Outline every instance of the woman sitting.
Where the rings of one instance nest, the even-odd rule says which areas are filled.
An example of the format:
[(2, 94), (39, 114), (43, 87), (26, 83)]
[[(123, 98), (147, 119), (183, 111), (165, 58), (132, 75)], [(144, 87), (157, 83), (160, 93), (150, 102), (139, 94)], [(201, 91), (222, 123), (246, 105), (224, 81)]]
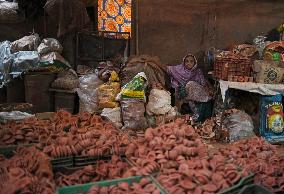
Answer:
[(175, 103), (179, 110), (181, 109), (181, 105), (186, 102), (194, 114), (194, 116), (196, 119), (199, 117), (196, 105), (196, 102), (208, 102), (211, 98), (209, 94), (209, 85), (204, 76), (201, 70), (197, 66), (197, 60), (195, 56), (191, 54), (189, 54), (184, 57), (182, 64), (175, 66), (168, 66), (168, 72), (171, 78), (171, 86), (175, 91)]

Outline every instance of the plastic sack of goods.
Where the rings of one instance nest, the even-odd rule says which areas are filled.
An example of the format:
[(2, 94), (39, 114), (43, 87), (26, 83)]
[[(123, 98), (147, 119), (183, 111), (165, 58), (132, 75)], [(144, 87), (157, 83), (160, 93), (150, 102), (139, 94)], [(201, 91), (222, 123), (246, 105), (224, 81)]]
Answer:
[(61, 45), (58, 40), (57, 40), (53, 38), (46, 38), (44, 39), (43, 39), (41, 43), (38, 47), (37, 50), (40, 55), (41, 55), (51, 52), (56, 52), (61, 53), (63, 49)]
[(283, 62), (277, 61), (269, 61), (257, 60), (255, 61), (254, 62), (253, 70), (256, 74), (256, 82), (260, 83), (271, 84), (277, 84), (283, 82), (284, 76), (284, 64), (281, 63)]
[(105, 117), (111, 121), (117, 128), (121, 128), (122, 127), (121, 114), (121, 108), (119, 107), (115, 107), (117, 108), (104, 108), (102, 111), (101, 116)]
[(171, 96), (170, 92), (164, 90), (156, 89), (152, 89), (149, 96), (149, 101), (146, 107), (147, 114), (150, 115), (164, 115), (168, 113), (171, 109)]
[(38, 34), (34, 34), (29, 36), (24, 36), (24, 37), (11, 43), (11, 52), (14, 53), (18, 52), (19, 51), (36, 51), (38, 46), (40, 43), (40, 39)]
[(124, 100), (122, 101), (121, 102), (122, 116), (124, 125), (123, 129), (141, 130), (145, 129), (149, 126), (147, 126), (147, 121), (144, 115), (145, 115), (145, 106), (143, 101), (131, 100)]
[(98, 93), (99, 109), (110, 108), (114, 108), (119, 106), (119, 103), (115, 101), (115, 99), (117, 95), (120, 91), (120, 86), (118, 74), (114, 71), (112, 71), (108, 82), (102, 85), (98, 88)]
[(146, 99), (145, 94), (145, 89), (147, 86), (148, 85), (147, 78), (144, 72), (140, 72), (128, 83), (122, 87), (121, 92), (117, 95), (116, 99), (119, 100), (143, 100), (145, 103)]
[(229, 131), (229, 140), (232, 142), (242, 139), (249, 138), (255, 135), (254, 133), (254, 129), (253, 122), (250, 116), (246, 113), (242, 111), (238, 111), (233, 113), (232, 113), (224, 120), (224, 124), (225, 128)]
[(85, 111), (90, 113), (94, 113), (98, 112), (98, 90), (99, 86), (103, 84), (103, 81), (100, 80), (96, 72), (92, 74), (88, 74), (83, 76), (79, 78), (79, 88), (77, 89), (76, 90), (78, 94), (80, 101), (80, 112), (84, 112)]
[(279, 95), (271, 96), (263, 96), (261, 97), (260, 114), (261, 112), (260, 131), (261, 135), (267, 140), (273, 143), (275, 143), (284, 142), (284, 128), (283, 113), (282, 96), (280, 93)]
[(52, 84), (51, 87), (54, 88), (67, 90), (71, 90), (77, 88), (79, 85), (79, 81), (78, 77), (76, 73), (73, 69), (68, 69), (70, 70), (58, 73), (57, 78)]

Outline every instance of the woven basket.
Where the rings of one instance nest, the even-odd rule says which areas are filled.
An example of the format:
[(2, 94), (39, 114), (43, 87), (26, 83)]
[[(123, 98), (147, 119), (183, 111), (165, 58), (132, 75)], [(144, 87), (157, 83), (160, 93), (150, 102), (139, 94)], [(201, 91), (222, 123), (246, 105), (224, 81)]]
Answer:
[(217, 56), (215, 60), (214, 67), (214, 77), (218, 79), (227, 80), (228, 80), (229, 77), (238, 76), (246, 76), (250, 77), (252, 73), (252, 63), (251, 59), (234, 55), (229, 55), (231, 56)]

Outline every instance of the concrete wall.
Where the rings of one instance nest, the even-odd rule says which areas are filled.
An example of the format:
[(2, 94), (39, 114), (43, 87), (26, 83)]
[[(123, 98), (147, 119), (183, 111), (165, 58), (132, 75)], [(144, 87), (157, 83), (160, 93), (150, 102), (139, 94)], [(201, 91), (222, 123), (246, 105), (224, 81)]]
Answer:
[[(156, 55), (160, 57), (164, 63), (171, 64), (180, 63), (181, 59), (186, 53), (191, 52), (199, 56), (199, 62), (202, 63), (202, 53), (210, 47), (223, 48), (235, 43), (240, 43), (252, 40), (256, 36), (260, 34), (265, 34), (273, 28), (284, 22), (284, 1), (282, 0), (188, 0), (140, 0), (138, 3), (138, 21), (139, 27), (138, 42), (139, 40), (138, 48), (140, 54), (146, 54)], [(206, 69), (209, 67), (203, 67)]]

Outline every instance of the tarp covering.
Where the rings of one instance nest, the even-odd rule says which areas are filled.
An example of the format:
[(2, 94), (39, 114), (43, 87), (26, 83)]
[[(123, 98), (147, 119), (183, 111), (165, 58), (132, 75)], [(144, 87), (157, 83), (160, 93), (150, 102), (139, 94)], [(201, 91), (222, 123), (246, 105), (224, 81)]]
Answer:
[(257, 93), (263, 95), (275, 95), (280, 94), (284, 95), (284, 84), (263, 84), (259, 83), (243, 82), (233, 82), (220, 80), (219, 82), (223, 101), (225, 100), (226, 91), (230, 88), (235, 89), (237, 89), (254, 93)]

